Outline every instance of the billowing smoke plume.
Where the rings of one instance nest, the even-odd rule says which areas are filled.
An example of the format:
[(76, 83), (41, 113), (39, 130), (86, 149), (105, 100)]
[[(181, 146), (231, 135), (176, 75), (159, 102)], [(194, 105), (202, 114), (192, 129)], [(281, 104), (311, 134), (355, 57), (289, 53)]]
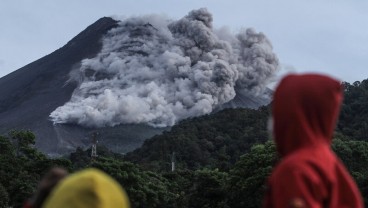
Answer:
[(222, 32), (215, 32), (212, 27), (212, 15), (205, 9), (193, 10), (185, 17), (177, 21), (170, 21), (158, 16), (151, 16), (127, 19), (121, 22), (119, 26), (113, 29), (104, 37), (102, 50), (95, 58), (83, 60), (79, 69), (80, 86), (75, 91), (70, 101), (55, 110), (50, 116), (54, 123), (75, 123), (89, 127), (95, 127), (112, 126), (124, 123), (146, 123), (153, 126), (161, 127), (174, 125), (178, 121), (185, 118), (207, 114), (211, 112), (218, 107), (234, 98), (238, 90), (246, 90), (250, 93), (261, 93), (269, 79), (276, 70), (278, 65), (278, 59), (272, 51), (272, 46), (263, 33), (257, 33), (251, 29), (245, 30), (236, 35)]

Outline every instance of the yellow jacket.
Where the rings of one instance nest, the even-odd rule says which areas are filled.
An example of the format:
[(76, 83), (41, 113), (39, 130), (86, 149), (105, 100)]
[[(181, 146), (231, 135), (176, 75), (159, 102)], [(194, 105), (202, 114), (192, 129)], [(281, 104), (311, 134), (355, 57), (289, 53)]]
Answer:
[(96, 169), (91, 168), (73, 174), (61, 181), (53, 191), (45, 202), (43, 207), (46, 208), (113, 208), (128, 208), (130, 207), (128, 198), (125, 192), (122, 188), (116, 181), (106, 174)]

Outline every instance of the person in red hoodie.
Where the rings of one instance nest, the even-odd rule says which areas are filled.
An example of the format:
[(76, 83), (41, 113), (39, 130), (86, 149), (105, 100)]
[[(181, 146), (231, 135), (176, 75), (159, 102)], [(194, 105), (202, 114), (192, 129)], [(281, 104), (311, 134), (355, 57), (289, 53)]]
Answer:
[(361, 195), (354, 181), (342, 163), (331, 149), (331, 143), (343, 96), (341, 83), (327, 76), (315, 74), (305, 74), (303, 75), (288, 75), (281, 81), (274, 94), (274, 98), (272, 106), (273, 124), (273, 134), (277, 150), (282, 159), (280, 161), (274, 169), (267, 183), (267, 188), (263, 203), (263, 207), (268, 208), (285, 208), (289, 207), (300, 208), (360, 208), (364, 207)]

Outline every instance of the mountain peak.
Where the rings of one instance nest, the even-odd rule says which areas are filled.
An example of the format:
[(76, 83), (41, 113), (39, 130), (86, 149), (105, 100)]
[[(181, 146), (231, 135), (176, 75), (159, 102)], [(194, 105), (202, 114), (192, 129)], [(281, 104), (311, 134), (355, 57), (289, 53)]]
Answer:
[(36, 146), (44, 152), (59, 152), (89, 145), (91, 132), (98, 131), (105, 138), (99, 142), (110, 147), (120, 147), (119, 152), (125, 152), (136, 148), (146, 139), (162, 131), (164, 126), (168, 128), (181, 120), (208, 114), (227, 104), (231, 107), (257, 107), (269, 100), (256, 98), (262, 95), (269, 79), (277, 69), (278, 60), (272, 49), (271, 43), (264, 34), (250, 29), (242, 31), (238, 34), (222, 34), (212, 28), (212, 15), (205, 9), (191, 11), (187, 16), (176, 21), (157, 15), (130, 18), (120, 21), (105, 17), (98, 20), (72, 39), (64, 46), (50, 54), (0, 79), (0, 133), (6, 133), (11, 129), (28, 129), (34, 132), (37, 138)]

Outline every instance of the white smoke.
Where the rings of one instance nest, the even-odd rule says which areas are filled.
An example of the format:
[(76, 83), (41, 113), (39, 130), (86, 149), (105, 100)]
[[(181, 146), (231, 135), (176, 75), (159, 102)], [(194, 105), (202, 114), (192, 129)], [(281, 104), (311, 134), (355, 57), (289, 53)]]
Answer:
[(186, 118), (210, 113), (217, 107), (231, 100), (235, 97), (237, 90), (246, 90), (253, 94), (262, 92), (278, 66), (278, 59), (272, 51), (272, 46), (264, 34), (248, 29), (235, 35), (219, 30), (215, 33), (212, 27), (212, 15), (205, 9), (193, 10), (185, 17), (177, 21), (171, 21), (159, 16), (150, 16), (130, 18), (121, 21), (118, 27), (110, 30), (103, 40), (103, 46), (101, 51), (95, 58), (83, 60), (79, 69), (80, 84), (73, 94), (71, 100), (51, 113), (50, 117), (54, 123), (75, 123), (89, 127), (113, 126), (125, 123), (146, 123), (152, 126), (159, 127), (172, 126), (178, 121)]

